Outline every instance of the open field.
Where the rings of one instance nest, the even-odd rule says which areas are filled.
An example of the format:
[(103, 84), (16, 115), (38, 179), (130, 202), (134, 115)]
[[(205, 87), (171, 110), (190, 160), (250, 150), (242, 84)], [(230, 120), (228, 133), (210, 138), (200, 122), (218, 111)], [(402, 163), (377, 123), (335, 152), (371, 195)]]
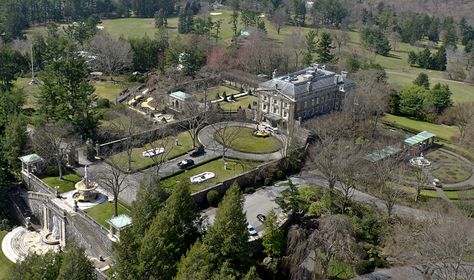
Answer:
[[(90, 208), (84, 211), (87, 213), (95, 220), (105, 227), (105, 228), (109, 228), (109, 224), (105, 221), (113, 217), (114, 211), (114, 203), (112, 202), (105, 202), (103, 203), (98, 205), (94, 207)], [(121, 204), (119, 202), (118, 208), (119, 212), (119, 216), (121, 214), (125, 214), (130, 215), (130, 211)]]
[(223, 102), (219, 103), (220, 106), (223, 110), (228, 111), (236, 111), (240, 108), (244, 109), (248, 108), (248, 104), (249, 105), (253, 106), (254, 102), (256, 103), (258, 100), (258, 98), (254, 96), (244, 96), (244, 97), (237, 98), (235, 102)]
[(245, 161), (230, 159), (227, 160), (227, 169), (224, 169), (224, 163), (221, 159), (217, 159), (195, 167), (173, 176), (167, 178), (161, 181), (161, 182), (165, 188), (172, 188), (180, 182), (190, 183), (190, 177), (197, 175), (204, 172), (212, 172), (216, 174), (216, 177), (199, 184), (191, 184), (191, 192), (196, 192), (207, 188), (245, 172), (249, 171), (258, 166), (260, 162), (249, 161)]
[[(230, 127), (225, 130), (225, 135), (235, 135), (237, 132), (237, 135), (230, 145), (231, 148), (238, 151), (259, 154), (269, 153), (277, 151), (281, 148), (281, 144), (279, 140), (272, 136), (264, 138), (265, 137), (257, 137), (253, 135), (254, 130), (250, 128), (242, 127)], [(231, 139), (231, 136), (224, 136), (223, 139)], [(213, 137), (218, 141), (219, 141), (218, 137)], [(238, 130), (238, 132), (235, 131)]]
[[(166, 149), (165, 150), (164, 155), (159, 155), (156, 157), (160, 157), (164, 156), (164, 159), (168, 160), (184, 154), (187, 152), (192, 150), (192, 140), (188, 132), (184, 131), (186, 132), (182, 132), (176, 136), (171, 136), (155, 141), (151, 144), (148, 144), (142, 147), (134, 148), (132, 152), (132, 172), (145, 169), (154, 165), (155, 163), (152, 158), (142, 156), (142, 152), (150, 149), (162, 147)], [(106, 160), (112, 162), (119, 164), (122, 170), (127, 170), (128, 164), (128, 157), (126, 151), (124, 151), (117, 154)], [(178, 138), (179, 144), (177, 147), (174, 140)]]
[[(12, 268), (14, 264), (8, 259), (6, 257), (3, 253), (1, 249), (0, 251), (0, 280), (8, 279), (9, 273)], [(0, 245), (7, 232), (5, 231), (0, 231)]]
[(55, 190), (55, 186), (59, 186), (59, 193), (63, 193), (74, 190), (75, 188), (75, 184), (81, 180), (81, 177), (75, 173), (68, 173), (63, 176), (63, 180), (59, 180), (59, 177), (45, 177), (40, 179), (45, 183), (51, 188)]
[(441, 138), (449, 141), (453, 136), (458, 136), (459, 132), (458, 128), (453, 126), (441, 125), (415, 120), (404, 117), (392, 115), (391, 114), (387, 114), (383, 117), (383, 121), (394, 125), (401, 128), (405, 128), (409, 130), (424, 131), (424, 130), (429, 131), (437, 135), (438, 138)]

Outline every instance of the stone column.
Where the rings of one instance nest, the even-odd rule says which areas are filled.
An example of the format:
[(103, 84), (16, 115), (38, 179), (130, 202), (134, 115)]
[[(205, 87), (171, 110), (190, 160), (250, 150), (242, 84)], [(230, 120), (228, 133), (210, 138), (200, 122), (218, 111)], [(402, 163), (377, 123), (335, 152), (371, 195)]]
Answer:
[(61, 228), (60, 235), (60, 245), (63, 247), (67, 246), (66, 245), (66, 217), (63, 217), (61, 220), (61, 225), (60, 223)]
[(47, 207), (45, 206), (43, 206), (43, 229), (45, 230), (49, 230), (49, 212)]

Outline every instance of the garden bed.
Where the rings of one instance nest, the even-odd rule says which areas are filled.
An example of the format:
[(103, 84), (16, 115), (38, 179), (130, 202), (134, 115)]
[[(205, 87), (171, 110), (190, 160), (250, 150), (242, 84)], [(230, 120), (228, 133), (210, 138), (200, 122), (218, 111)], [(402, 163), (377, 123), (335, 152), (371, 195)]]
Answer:
[(458, 183), (468, 180), (472, 175), (472, 170), (470, 167), (464, 166), (442, 166), (440, 167), (435, 169), (431, 171), (432, 175), (438, 179), (443, 183), (445, 184)]

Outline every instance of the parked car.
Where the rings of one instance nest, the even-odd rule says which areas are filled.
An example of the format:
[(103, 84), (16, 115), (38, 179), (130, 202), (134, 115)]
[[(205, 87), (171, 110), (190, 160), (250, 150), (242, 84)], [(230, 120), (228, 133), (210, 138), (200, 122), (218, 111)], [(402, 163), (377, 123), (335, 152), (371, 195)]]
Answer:
[(194, 165), (194, 161), (191, 159), (185, 159), (183, 160), (177, 164), (181, 169), (185, 169), (189, 167), (190, 166)]
[(197, 157), (202, 155), (206, 152), (205, 151), (203, 146), (200, 146), (190, 153), (190, 156), (193, 157)]
[(435, 187), (442, 188), (442, 184), (440, 180), (435, 178), (436, 179), (433, 179), (432, 183)]
[(262, 223), (264, 223), (264, 222), (266, 218), (263, 214), (257, 214), (257, 216), (256, 216), (258, 220)]
[(249, 224), (247, 226), (248, 231), (251, 236), (255, 236), (257, 235), (257, 231)]

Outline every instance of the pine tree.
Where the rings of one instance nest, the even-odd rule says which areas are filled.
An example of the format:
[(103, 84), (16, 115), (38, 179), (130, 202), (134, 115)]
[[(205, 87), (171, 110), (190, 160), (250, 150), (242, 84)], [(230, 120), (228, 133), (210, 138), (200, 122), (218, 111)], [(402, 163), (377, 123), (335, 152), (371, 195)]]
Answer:
[(304, 53), (303, 57), (303, 61), (305, 65), (310, 65), (313, 61), (313, 54), (316, 50), (317, 46), (316, 36), (317, 38), (317, 32), (313, 30), (310, 30), (305, 37), (306, 41), (306, 50)]
[(144, 178), (140, 183), (136, 198), (132, 206), (131, 216), (133, 221), (132, 226), (122, 231), (119, 242), (115, 244), (114, 251), (117, 262), (115, 267), (120, 279), (134, 279), (138, 273), (138, 254), (140, 249), (143, 236), (157, 214), (163, 207), (166, 199), (168, 195), (160, 183), (158, 177), (154, 174)]
[(332, 43), (332, 39), (329, 33), (323, 32), (321, 35), (321, 37), (317, 43), (316, 52), (318, 55), (318, 62), (321, 63), (329, 63), (334, 61), (335, 57), (332, 53), (331, 55), (331, 49), (333, 49)]
[[(218, 208), (214, 224), (207, 232), (202, 239), (202, 242), (196, 242), (181, 261), (178, 267), (177, 280), (192, 279), (201, 280), (210, 279), (214, 279), (225, 272), (235, 271), (235, 274), (242, 274), (247, 272), (249, 268), (250, 258), (246, 217), (243, 211), (243, 197), (238, 185), (234, 184), (229, 189), (223, 199)], [(232, 276), (227, 273), (226, 276)]]
[(435, 65), (436, 63), (436, 68), (434, 68), (441, 71), (445, 71), (446, 69), (447, 61), (446, 48), (443, 46), (441, 46), (438, 50), (435, 58), (434, 59)]
[(279, 257), (284, 254), (285, 245), (284, 235), (282, 231), (278, 226), (276, 213), (273, 209), (267, 216), (264, 222), (265, 228), (265, 232), (263, 237), (262, 244), (264, 247), (264, 252), (268, 255), (272, 257)]
[(91, 261), (88, 258), (85, 253), (85, 249), (76, 242), (72, 241), (67, 243), (66, 247), (59, 272), (58, 280), (74, 279), (79, 280), (92, 280), (96, 279), (94, 268)]
[(414, 79), (413, 84), (428, 89), (430, 88), (430, 84), (428, 75), (424, 73), (419, 73), (419, 74), (415, 80)]
[(189, 186), (185, 185), (178, 185), (166, 202), (166, 207), (161, 210), (155, 218), (143, 238), (138, 257), (140, 265), (139, 272), (140, 279), (171, 279), (176, 273), (177, 265), (181, 257), (196, 240), (199, 235), (200, 224), (199, 213), (198, 209), (190, 193)]

